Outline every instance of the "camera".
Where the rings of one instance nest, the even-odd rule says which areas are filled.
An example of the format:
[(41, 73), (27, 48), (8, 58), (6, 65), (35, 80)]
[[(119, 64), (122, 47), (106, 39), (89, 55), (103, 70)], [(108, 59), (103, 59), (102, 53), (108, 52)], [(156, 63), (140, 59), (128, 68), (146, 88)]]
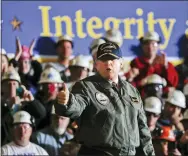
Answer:
[(21, 99), (23, 97), (24, 91), (22, 87), (20, 87), (16, 89), (16, 95), (20, 97)]

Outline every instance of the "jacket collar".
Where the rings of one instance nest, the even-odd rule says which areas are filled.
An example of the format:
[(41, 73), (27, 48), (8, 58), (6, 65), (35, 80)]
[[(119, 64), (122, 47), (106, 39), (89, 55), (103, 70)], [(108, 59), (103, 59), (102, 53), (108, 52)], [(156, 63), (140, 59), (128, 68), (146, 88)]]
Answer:
[[(113, 84), (108, 81), (109, 80), (104, 79), (101, 75), (97, 74), (96, 75), (97, 79), (96, 77), (96, 81), (102, 88), (107, 89), (109, 89), (113, 87)], [(121, 88), (123, 86), (123, 82), (121, 78), (118, 76), (118, 80), (119, 78), (118, 83), (118, 88)]]

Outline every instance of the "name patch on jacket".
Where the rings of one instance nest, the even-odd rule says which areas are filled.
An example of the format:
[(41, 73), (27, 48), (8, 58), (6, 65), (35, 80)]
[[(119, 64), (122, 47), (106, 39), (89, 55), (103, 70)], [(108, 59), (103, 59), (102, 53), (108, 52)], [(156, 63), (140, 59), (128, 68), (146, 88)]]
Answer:
[(130, 96), (132, 102), (137, 103), (140, 101), (136, 98), (138, 97), (134, 97)]
[(109, 98), (104, 94), (100, 92), (97, 92), (95, 95), (98, 102), (103, 105), (107, 105), (109, 102)]

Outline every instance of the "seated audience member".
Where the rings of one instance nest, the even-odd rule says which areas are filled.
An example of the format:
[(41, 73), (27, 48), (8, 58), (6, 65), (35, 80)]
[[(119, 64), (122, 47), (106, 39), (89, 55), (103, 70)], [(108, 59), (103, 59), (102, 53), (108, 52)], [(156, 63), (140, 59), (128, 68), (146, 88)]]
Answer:
[(90, 69), (90, 64), (88, 59), (86, 59), (83, 55), (79, 55), (77, 56), (73, 59), (71, 61), (69, 67), (70, 73), (71, 73), (68, 83), (67, 82), (68, 87), (70, 87), (76, 82), (79, 80), (83, 79), (87, 77), (88, 77)]
[(12, 129), (13, 141), (5, 145), (1, 148), (1, 154), (2, 156), (11, 155), (45, 155), (47, 156), (48, 154), (43, 148), (29, 141), (32, 134), (32, 130), (34, 126), (34, 118), (28, 113), (24, 111), (18, 111), (18, 112), (14, 114), (13, 118)]
[(161, 126), (158, 130), (155, 137), (153, 135), (153, 144), (155, 151), (156, 156), (160, 155), (163, 156), (171, 155), (176, 156), (181, 156), (181, 154), (177, 147), (177, 144), (175, 132), (173, 131), (172, 127), (168, 126)]
[(153, 74), (146, 77), (148, 78), (144, 80), (147, 81), (143, 83), (145, 83), (143, 86), (142, 93), (142, 97), (144, 98), (148, 97), (153, 96), (157, 97), (162, 100), (163, 96), (163, 90), (166, 85), (166, 80), (158, 75), (157, 74)]
[(10, 120), (9, 120), (17, 111), (22, 110), (26, 111), (36, 118), (38, 120), (42, 119), (46, 114), (45, 108), (44, 107), (39, 101), (35, 100), (31, 92), (26, 89), (25, 86), (21, 85), (21, 81), (19, 76), (18, 74), (13, 67), (10, 67), (8, 71), (3, 75), (1, 83), (1, 112), (2, 110), (1, 117), (2, 124), (1, 131), (2, 132), (1, 139), (3, 145), (5, 143), (3, 142), (11, 141), (11, 135), (9, 135), (10, 131), (9, 132), (10, 126)]
[(180, 91), (179, 90), (175, 90), (171, 92), (169, 92), (168, 97), (165, 103), (164, 109), (161, 114), (160, 119), (159, 117), (158, 123), (162, 125), (173, 126), (175, 126), (176, 129), (180, 131), (184, 131), (184, 129), (183, 125), (180, 121), (183, 119), (182, 110), (183, 109), (186, 107), (186, 103), (184, 94)]
[[(161, 100), (159, 98), (153, 96), (145, 98), (144, 103), (144, 109), (146, 114), (147, 120), (147, 124), (153, 138), (153, 134), (154, 136), (155, 134), (156, 129), (158, 129), (157, 125), (157, 121), (159, 118), (161, 113), (162, 105)], [(136, 156), (144, 155), (143, 151), (140, 146), (136, 149), (137, 153), (136, 151)]]
[(38, 92), (36, 98), (42, 103), (46, 110), (46, 114), (45, 118), (42, 119), (39, 123), (37, 129), (41, 129), (45, 127), (50, 125), (50, 120), (49, 120), (51, 116), (52, 106), (54, 103), (56, 99), (57, 95), (59, 91), (63, 86), (63, 82), (61, 78), (60, 74), (56, 69), (52, 67), (47, 67), (42, 73), (39, 82), (38, 88)]
[(61, 149), (65, 142), (73, 138), (73, 135), (69, 134), (66, 130), (70, 120), (69, 118), (55, 114), (55, 110), (54, 105), (51, 113), (51, 117), (49, 118), (51, 122), (50, 126), (36, 132), (32, 137), (33, 142), (34, 142), (45, 149), (51, 156), (56, 155), (54, 156), (61, 155)]
[(155, 97), (147, 97), (144, 101), (144, 109), (146, 113), (147, 121), (148, 126), (151, 132), (156, 128), (156, 124), (158, 119), (159, 119), (161, 113), (162, 105), (162, 104), (159, 98)]

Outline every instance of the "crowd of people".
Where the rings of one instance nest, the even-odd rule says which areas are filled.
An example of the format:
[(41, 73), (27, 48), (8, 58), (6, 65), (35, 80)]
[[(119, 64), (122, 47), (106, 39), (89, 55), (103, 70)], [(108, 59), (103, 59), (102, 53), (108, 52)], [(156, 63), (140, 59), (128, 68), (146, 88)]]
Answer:
[[(176, 66), (168, 61), (165, 52), (159, 51), (159, 46), (161, 42), (161, 38), (157, 32), (147, 32), (144, 36), (140, 38), (141, 51), (142, 55), (137, 57), (131, 61), (127, 71), (124, 71), (122, 65), (122, 56), (121, 47), (123, 43), (123, 37), (120, 31), (116, 29), (109, 29), (102, 38), (94, 39), (89, 46), (90, 53), (93, 59), (92, 63), (82, 55), (78, 55), (71, 59), (73, 55), (74, 41), (70, 36), (66, 35), (59, 37), (55, 47), (57, 54), (57, 61), (41, 63), (34, 58), (33, 51), (35, 44), (35, 40), (32, 41), (30, 46), (22, 45), (18, 37), (16, 39), (16, 48), (15, 57), (10, 59), (4, 49), (1, 49), (1, 151), (1, 155), (52, 155), (75, 156), (80, 152), (80, 156), (86, 156), (88, 151), (100, 153), (95, 155), (111, 155), (118, 156), (121, 152), (106, 148), (110, 146), (121, 149), (128, 150), (127, 155), (188, 155), (188, 54), (184, 59), (182, 63)], [(102, 79), (108, 79), (107, 73), (113, 73), (119, 77), (114, 76), (112, 81), (107, 82)], [(132, 145), (126, 149), (123, 143)], [(114, 86), (113, 91), (110, 89), (109, 85)], [(100, 154), (101, 148), (104, 153)], [(100, 148), (95, 146), (100, 144)], [(126, 127), (127, 131), (122, 130)], [(150, 133), (152, 145), (150, 141)]]

